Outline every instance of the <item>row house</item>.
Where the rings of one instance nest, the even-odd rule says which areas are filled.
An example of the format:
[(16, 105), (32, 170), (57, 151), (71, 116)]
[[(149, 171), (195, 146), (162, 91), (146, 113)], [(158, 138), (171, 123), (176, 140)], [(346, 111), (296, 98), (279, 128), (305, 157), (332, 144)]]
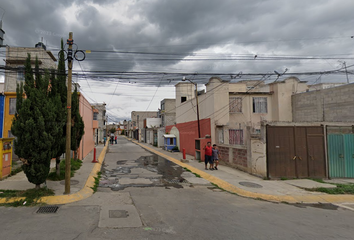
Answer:
[[(57, 70), (57, 60), (51, 52), (51, 51), (46, 50), (46, 47), (41, 41), (33, 47), (6, 47), (6, 57), (5, 61), (6, 63), (5, 78), (3, 94), (4, 98), (0, 98), (0, 108), (3, 103), (3, 116), (0, 116), (3, 123), (2, 126), (2, 138), (10, 137), (14, 137), (11, 133), (12, 120), (14, 117), (16, 110), (16, 90), (17, 84), (24, 83), (25, 79), (24, 65), (29, 53), (31, 56), (31, 62), (33, 69), (35, 66), (36, 57), (38, 59), (39, 67), (40, 69)], [(80, 144), (78, 151), (79, 158), (83, 159), (94, 147), (95, 129), (99, 128), (96, 120), (94, 120), (94, 110), (90, 104), (83, 95), (79, 93), (79, 110), (85, 125), (85, 133)], [(17, 156), (13, 155), (15, 159)]]
[[(262, 125), (267, 122), (279, 121), (286, 122), (292, 122), (291, 95), (301, 92), (305, 92), (308, 88), (307, 84), (294, 77), (287, 78), (283, 81), (277, 81), (270, 84), (266, 84), (262, 81), (241, 81), (234, 84), (216, 77), (211, 77), (207, 83), (205, 92), (198, 92), (198, 102), (200, 119), (198, 124), (197, 117), (197, 105), (195, 95), (195, 85), (191, 83), (183, 82), (178, 83), (175, 87), (176, 91), (176, 124), (172, 125), (166, 127), (166, 131), (175, 135), (180, 149), (185, 149), (188, 154), (198, 157), (197, 154), (205, 146), (196, 146), (195, 140), (198, 139), (198, 125), (201, 138), (211, 138), (203, 142), (209, 141), (213, 144), (217, 144), (222, 154), (222, 160), (228, 164), (257, 175), (262, 176), (267, 176), (267, 165), (265, 153), (265, 138)], [(256, 155), (261, 151), (261, 156)], [(200, 148), (198, 152), (196, 148)]]
[(96, 129), (95, 138), (96, 145), (100, 143), (103, 143), (104, 139), (104, 136), (106, 136), (106, 125), (107, 121), (106, 110), (106, 103), (95, 103), (90, 105), (97, 111), (94, 111), (93, 120), (99, 121), (98, 122), (98, 128)]

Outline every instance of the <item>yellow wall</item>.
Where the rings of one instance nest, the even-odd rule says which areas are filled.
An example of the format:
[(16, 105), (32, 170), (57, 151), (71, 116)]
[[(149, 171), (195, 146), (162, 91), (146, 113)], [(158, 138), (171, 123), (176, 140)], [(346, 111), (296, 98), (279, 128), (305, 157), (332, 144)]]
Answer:
[(6, 138), (11, 136), (8, 136), (8, 131), (10, 131), (11, 130), (12, 120), (14, 117), (14, 115), (10, 115), (9, 112), (9, 99), (12, 98), (16, 98), (16, 92), (5, 92), (5, 100), (4, 117), (4, 121), (3, 136), (1, 137)]

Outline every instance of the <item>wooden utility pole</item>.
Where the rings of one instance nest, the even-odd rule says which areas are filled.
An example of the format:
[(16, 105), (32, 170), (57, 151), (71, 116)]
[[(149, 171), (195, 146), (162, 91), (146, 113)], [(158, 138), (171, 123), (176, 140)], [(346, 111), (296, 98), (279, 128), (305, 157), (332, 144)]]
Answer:
[(67, 41), (68, 46), (69, 44), (67, 56), (68, 62), (68, 71), (67, 92), (67, 114), (66, 135), (66, 149), (65, 170), (65, 190), (64, 194), (70, 194), (71, 162), (71, 112), (72, 90), (72, 66), (73, 56), (72, 52), (73, 38), (73, 34), (71, 31), (69, 34), (69, 38)]

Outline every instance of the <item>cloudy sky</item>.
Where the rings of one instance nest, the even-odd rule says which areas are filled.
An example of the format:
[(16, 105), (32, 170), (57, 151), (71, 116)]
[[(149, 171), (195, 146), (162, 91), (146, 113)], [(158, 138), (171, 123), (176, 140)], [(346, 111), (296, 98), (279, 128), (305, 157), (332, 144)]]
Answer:
[[(161, 100), (165, 98), (175, 98), (174, 85), (185, 76), (198, 83), (200, 90), (213, 74), (231, 82), (248, 79), (274, 81), (278, 76), (273, 72), (283, 73), (287, 71), (280, 79), (293, 75), (309, 83), (332, 82), (347, 82), (344, 66), (347, 66), (349, 80), (354, 81), (354, 27), (354, 0), (348, 0), (212, 0), (59, 0), (0, 0), (0, 8), (5, 34), (4, 44), (11, 46), (32, 47), (43, 37), (48, 49), (56, 56), (60, 47), (60, 38), (67, 39), (69, 32), (73, 32), (78, 49), (91, 51), (82, 62), (74, 62), (74, 81), (79, 83), (84, 96), (91, 102), (106, 102), (110, 121), (129, 119), (131, 111), (156, 111)], [(5, 58), (4, 48), (0, 48), (0, 57)], [(326, 75), (325, 71), (339, 70)]]

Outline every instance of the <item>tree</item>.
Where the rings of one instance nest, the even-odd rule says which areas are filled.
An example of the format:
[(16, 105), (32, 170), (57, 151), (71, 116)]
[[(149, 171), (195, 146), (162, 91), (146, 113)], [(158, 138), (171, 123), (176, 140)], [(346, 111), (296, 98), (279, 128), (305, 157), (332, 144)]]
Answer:
[(71, 117), (71, 124), (72, 122), (71, 131), (71, 150), (74, 151), (74, 160), (77, 160), (77, 150), (80, 144), (82, 137), (84, 134), (84, 123), (80, 114), (79, 109), (79, 96), (77, 90), (77, 85), (75, 85), (75, 87), (74, 91), (72, 95), (72, 103), (71, 110), (72, 108)]
[[(57, 107), (54, 103), (53, 99), (48, 97), (49, 91), (49, 82), (50, 76), (47, 71), (44, 75), (39, 69), (38, 57), (36, 58), (35, 67), (35, 78), (31, 66), (31, 58), (29, 53), (25, 63), (25, 85), (17, 85), (17, 95), (16, 112), (11, 129), (11, 132), (17, 137), (14, 142), (15, 149), (15, 153), (21, 158), (24, 163), (22, 167), (27, 177), (29, 182), (35, 184), (37, 189), (44, 183), (48, 175), (50, 168), (50, 161), (56, 150), (53, 150), (55, 142), (54, 137), (58, 135), (59, 127), (55, 124), (56, 118)], [(23, 99), (23, 91), (25, 92), (27, 98)]]
[[(58, 135), (54, 137), (55, 145), (53, 158), (56, 158), (56, 172), (57, 176), (60, 176), (60, 157), (66, 150), (66, 125), (67, 113), (66, 109), (67, 101), (66, 72), (65, 66), (64, 51), (60, 51), (59, 58), (57, 73), (53, 72), (51, 79), (51, 90), (49, 96), (54, 100), (57, 107), (56, 119), (56, 123), (59, 128)], [(61, 50), (63, 49), (63, 39), (61, 39)]]
[(115, 133), (116, 131), (116, 129), (117, 128), (113, 127), (109, 130), (111, 133)]

